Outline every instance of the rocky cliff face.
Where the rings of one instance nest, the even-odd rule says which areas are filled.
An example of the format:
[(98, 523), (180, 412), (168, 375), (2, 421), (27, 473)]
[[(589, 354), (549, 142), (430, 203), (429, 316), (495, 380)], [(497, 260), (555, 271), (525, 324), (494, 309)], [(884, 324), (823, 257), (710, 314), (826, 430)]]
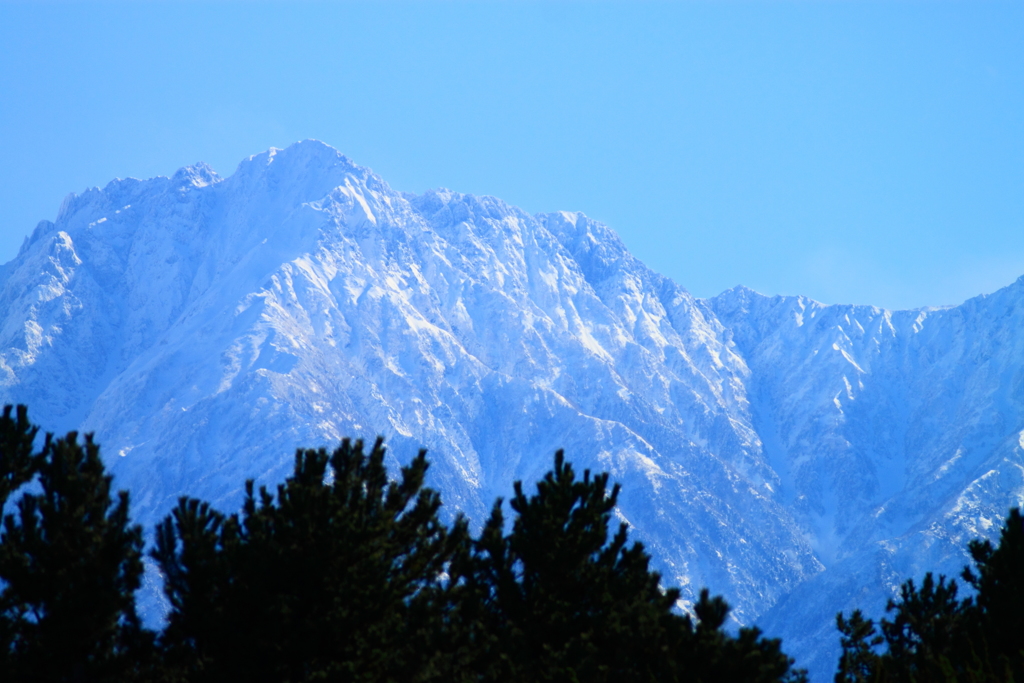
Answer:
[(826, 568), (758, 620), (769, 631), (788, 634), (793, 651), (818, 652), (821, 639), (835, 639), (826, 613), (863, 605), (880, 615), (885, 601), (905, 579), (933, 570), (956, 576), (969, 559), (964, 548), (971, 538), (992, 536), (1010, 507), (1024, 504), (1024, 279), (996, 293), (973, 299), (957, 307), (894, 312), (863, 306), (826, 306), (798, 297), (765, 297), (739, 287), (708, 301), (750, 369), (754, 423), (769, 459), (784, 482), (781, 502), (809, 535), (815, 554)]
[(135, 517), (151, 525), (184, 493), (235, 508), (245, 478), (271, 483), (287, 475), (297, 446), (331, 445), (344, 436), (387, 436), (396, 465), (426, 446), (432, 458), (431, 481), (449, 505), (479, 520), (514, 479), (534, 480), (550, 467), (554, 450), (562, 447), (577, 467), (610, 472), (623, 486), (619, 515), (647, 545), (669, 584), (682, 586), (685, 604), (705, 585), (728, 598), (740, 623), (758, 622), (823, 680), (835, 664), (834, 612), (855, 604), (877, 610), (902, 579), (934, 567), (952, 573), (966, 561), (965, 542), (998, 526), (1008, 507), (1024, 502), (1024, 348), (1023, 282), (952, 309), (891, 312), (868, 307), (824, 306), (802, 298), (770, 298), (739, 288), (702, 301), (633, 258), (610, 229), (579, 214), (529, 215), (494, 198), (435, 191), (419, 196), (402, 194), (321, 142), (308, 141), (248, 158), (225, 180), (203, 166), (182, 169), (172, 179), (124, 180), (68, 198), (54, 223), (41, 222), (15, 260), (0, 268), (0, 401), (28, 403), (33, 420), (52, 430), (95, 430), (119, 485), (131, 489)]

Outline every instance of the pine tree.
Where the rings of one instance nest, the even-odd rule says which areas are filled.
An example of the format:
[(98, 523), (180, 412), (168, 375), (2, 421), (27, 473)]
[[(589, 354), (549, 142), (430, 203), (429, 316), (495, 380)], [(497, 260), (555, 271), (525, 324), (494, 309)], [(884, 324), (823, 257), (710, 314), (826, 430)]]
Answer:
[(719, 596), (712, 597), (705, 587), (693, 609), (694, 620), (689, 615), (684, 618), (685, 626), (683, 638), (675, 650), (673, 659), (676, 669), (677, 680), (707, 683), (772, 683), (777, 682), (806, 683), (806, 670), (793, 668), (794, 660), (782, 652), (780, 639), (765, 638), (758, 627), (742, 627), (734, 637), (724, 629), (729, 610), (728, 604)]
[(837, 627), (841, 634), (841, 642), (842, 653), (840, 657), (835, 683), (879, 683), (884, 680), (878, 654), (876, 649), (885, 642), (884, 637), (880, 635), (873, 620), (865, 618), (861, 610), (855, 610), (847, 620), (841, 613), (837, 614)]
[(453, 581), (461, 590), (455, 627), (461, 628), (462, 652), (468, 655), (451, 680), (530, 682), (543, 681), (749, 681), (802, 680), (802, 672), (791, 671), (792, 661), (781, 652), (779, 641), (762, 639), (757, 629), (743, 629), (737, 639), (722, 629), (729, 607), (704, 591), (696, 608), (697, 621), (673, 611), (680, 591), (660, 588), (660, 576), (649, 568), (650, 558), (640, 543), (628, 544), (627, 526), (623, 523), (609, 539), (609, 527), (619, 491), (617, 484), (609, 490), (607, 473), (593, 476), (587, 470), (579, 480), (560, 450), (555, 456), (554, 469), (541, 478), (535, 495), (527, 497), (518, 481), (509, 507), (517, 514), (507, 535), (500, 499), (470, 552), (459, 557), (452, 565)]
[(976, 571), (966, 568), (962, 575), (977, 592), (976, 602), (980, 612), (980, 626), (984, 633), (986, 644), (992, 655), (1003, 658), (1017, 680), (1024, 680), (1024, 518), (1019, 507), (1011, 510), (1001, 530), (999, 545), (994, 547), (990, 541), (973, 540), (969, 545), (969, 551), (976, 565)]
[(11, 494), (32, 478), (36, 460), (33, 456), (33, 445), (39, 429), (28, 421), (26, 405), (17, 405), (16, 417), (11, 418), (12, 406), (6, 405), (0, 417), (0, 509), (2, 509)]
[(461, 568), (481, 603), (481, 648), (476, 666), (488, 672), (487, 680), (543, 681), (548, 680), (615, 681), (647, 680), (664, 660), (662, 631), (672, 622), (671, 608), (678, 596), (678, 590), (660, 591), (658, 574), (648, 571), (649, 558), (638, 542), (627, 548), (627, 530), (623, 524), (609, 541), (608, 528), (619, 490), (617, 485), (608, 491), (608, 474), (592, 477), (588, 470), (580, 481), (560, 450), (555, 457), (555, 467), (537, 485), (537, 494), (528, 498), (517, 481), (511, 507), (517, 515), (510, 534), (505, 536), (500, 500), (477, 541), (474, 561)]
[(120, 491), (115, 501), (110, 497), (112, 477), (106, 474), (91, 434), (81, 444), (75, 431), (56, 441), (48, 434), (40, 453), (30, 452), (35, 429), (29, 426), (23, 407), (19, 406), (17, 420), (11, 420), (9, 407), (0, 421), (2, 476), (8, 494), (34, 476), (38, 487), (22, 493), (14, 511), (4, 516), (0, 540), (0, 613), (4, 623), (3, 643), (9, 680), (44, 681), (126, 681), (139, 674), (141, 658), (147, 639), (135, 612), (134, 591), (139, 587), (142, 571), (142, 527), (129, 525), (128, 494)]
[[(39, 428), (32, 425), (27, 418), (27, 408), (23, 405), (17, 406), (16, 418), (11, 416), (12, 406), (6, 405), (0, 418), (0, 510), (3, 510), (11, 494), (32, 478), (36, 461), (33, 457), (33, 444)], [(14, 671), (13, 647), (18, 625), (17, 614), (4, 608), (3, 593), (0, 591), (0, 671)]]
[(843, 650), (835, 683), (857, 683), (876, 682), (913, 683), (927, 681), (986, 683), (999, 683), (1024, 679), (1024, 524), (1019, 508), (1011, 511), (1002, 530), (998, 547), (987, 541), (972, 541), (968, 546), (977, 568), (965, 568), (962, 576), (977, 591), (973, 597), (959, 598), (957, 582), (927, 573), (920, 585), (909, 579), (901, 587), (899, 599), (889, 601), (886, 610), (892, 616), (881, 619), (877, 625), (856, 610), (848, 621), (841, 614), (836, 616)]
[(256, 496), (250, 481), (241, 514), (228, 517), (197, 501), (184, 499), (158, 529), (155, 556), (167, 578), (166, 590), (172, 607), (164, 642), (170, 656), (190, 680), (308, 681), (321, 679), (355, 681), (412, 681), (430, 677), (436, 655), (426, 646), (433, 634), (434, 602), (443, 592), (443, 574), (458, 539), (439, 521), (440, 496), (422, 486), (428, 465), (423, 452), (402, 470), (399, 481), (389, 482), (383, 462), (385, 452), (380, 438), (367, 456), (361, 443), (345, 441), (330, 457), (325, 450), (298, 452), (293, 475), (272, 495), (263, 487)]

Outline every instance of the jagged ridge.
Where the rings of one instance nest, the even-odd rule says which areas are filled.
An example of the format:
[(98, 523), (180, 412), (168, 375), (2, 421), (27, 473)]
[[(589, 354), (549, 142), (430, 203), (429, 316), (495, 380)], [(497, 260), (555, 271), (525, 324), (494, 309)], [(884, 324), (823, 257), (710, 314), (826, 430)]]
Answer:
[(740, 287), (703, 302), (633, 258), (610, 229), (576, 213), (529, 215), (496, 199), (439, 190), (416, 196), (395, 192), (383, 180), (322, 143), (308, 141), (251, 157), (223, 180), (202, 164), (181, 170), (171, 178), (117, 180), (66, 200), (55, 222), (41, 222), (14, 261), (0, 268), (0, 399), (30, 404), (33, 418), (50, 429), (94, 429), (121, 486), (131, 488), (136, 517), (151, 524), (184, 492), (233, 508), (245, 477), (274, 482), (288, 472), (295, 446), (331, 444), (344, 435), (387, 435), (393, 456), (408, 458), (422, 445), (432, 452), (432, 480), (448, 504), (478, 518), (518, 478), (531, 480), (548, 469), (553, 450), (562, 446), (580, 469), (608, 470), (624, 487), (619, 513), (649, 547), (669, 583), (682, 586), (687, 602), (703, 584), (726, 595), (741, 622), (760, 621), (821, 677), (834, 666), (831, 619), (839, 607), (876, 604), (902, 579), (926, 568), (960, 565), (965, 540), (998, 524), (1009, 505), (1022, 503), (1021, 422), (1020, 284), (950, 309), (894, 312), (867, 307), (823, 306), (803, 298), (765, 297)]

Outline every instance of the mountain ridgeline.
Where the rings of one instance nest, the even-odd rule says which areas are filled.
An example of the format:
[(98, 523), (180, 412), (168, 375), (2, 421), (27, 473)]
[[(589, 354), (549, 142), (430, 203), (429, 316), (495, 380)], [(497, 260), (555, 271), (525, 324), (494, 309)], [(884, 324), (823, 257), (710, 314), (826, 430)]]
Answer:
[(531, 486), (549, 470), (551, 453), (563, 448), (579, 471), (607, 472), (624, 486), (612, 514), (645, 546), (667, 586), (679, 586), (682, 607), (697, 605), (702, 586), (726, 597), (734, 624), (759, 624), (820, 681), (832, 675), (839, 653), (834, 614), (858, 608), (877, 615), (906, 579), (933, 570), (952, 576), (968, 563), (967, 542), (996, 534), (1008, 508), (1024, 504), (1024, 281), (956, 307), (893, 312), (866, 306), (825, 306), (801, 297), (766, 297), (741, 287), (702, 301), (633, 258), (610, 229), (578, 213), (528, 214), (499, 200), (441, 190), (405, 195), (323, 143), (308, 141), (248, 158), (226, 179), (201, 164), (166, 178), (120, 180), (66, 199), (55, 221), (40, 223), (14, 260), (0, 268), (0, 403), (25, 403), (48, 430), (95, 432), (119, 488), (131, 490), (133, 518), (151, 528), (188, 494), (227, 510), (242, 505), (246, 478), (273, 487), (291, 473), (297, 446), (336, 446), (343, 436), (387, 437), (392, 472), (424, 446), (433, 461), (427, 483), (442, 494), (448, 521), (460, 510), (474, 529), (484, 528), (493, 501), (519, 479)]

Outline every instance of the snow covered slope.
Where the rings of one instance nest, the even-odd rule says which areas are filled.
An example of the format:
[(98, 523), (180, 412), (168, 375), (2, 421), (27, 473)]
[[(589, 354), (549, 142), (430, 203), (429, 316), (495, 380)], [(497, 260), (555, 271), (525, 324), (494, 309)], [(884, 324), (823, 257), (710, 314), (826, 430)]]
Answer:
[(834, 665), (834, 611), (881, 601), (901, 579), (931, 567), (958, 568), (966, 539), (987, 532), (1022, 495), (1022, 283), (952, 309), (900, 312), (765, 297), (740, 288), (703, 302), (633, 258), (610, 229), (573, 212), (531, 216), (496, 199), (437, 190), (418, 196), (402, 194), (323, 143), (308, 141), (248, 158), (225, 180), (203, 165), (182, 169), (172, 178), (117, 181), (66, 200), (55, 222), (41, 222), (14, 261), (0, 268), (0, 401), (28, 403), (33, 420), (52, 430), (94, 430), (120, 485), (131, 489), (135, 516), (150, 525), (186, 492), (233, 509), (245, 478), (277, 481), (290, 470), (296, 446), (332, 445), (343, 436), (387, 436), (393, 458), (406, 461), (421, 445), (431, 451), (431, 481), (449, 505), (479, 519), (515, 479), (533, 480), (547, 470), (560, 446), (580, 469), (607, 470), (624, 485), (619, 512), (653, 553), (667, 583), (681, 586), (688, 601), (705, 585), (727, 597), (739, 622), (756, 622), (786, 638), (785, 648), (825, 676)]
[(956, 307), (893, 312), (865, 306), (826, 306), (798, 297), (766, 297), (739, 287), (706, 302), (731, 334), (733, 347), (752, 370), (747, 385), (753, 419), (767, 458), (783, 482), (781, 503), (794, 516), (826, 569), (757, 620), (766, 630), (785, 636), (790, 650), (809, 653), (805, 662), (817, 671), (834, 666), (834, 650), (820, 648), (821, 640), (835, 640), (830, 618), (841, 608), (863, 607), (878, 615), (901, 582), (933, 569), (954, 576), (969, 560), (965, 547), (972, 538), (993, 536), (1010, 508), (1024, 503), (1024, 278), (993, 295), (978, 297)]

